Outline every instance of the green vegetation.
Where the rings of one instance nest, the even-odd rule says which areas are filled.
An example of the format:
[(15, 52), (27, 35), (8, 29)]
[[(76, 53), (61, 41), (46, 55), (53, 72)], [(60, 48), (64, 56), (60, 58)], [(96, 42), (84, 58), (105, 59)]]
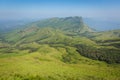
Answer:
[(108, 63), (120, 63), (120, 50), (114, 49), (104, 48), (106, 47), (102, 48), (96, 48), (91, 46), (81, 45), (77, 45), (75, 46), (79, 49), (77, 51), (82, 55), (88, 57), (92, 59), (103, 61), (106, 61)]
[[(75, 61), (71, 56), (70, 65), (69, 63), (65, 63), (61, 61), (62, 57), (61, 55), (65, 55), (67, 58), (66, 54), (70, 54), (70, 53), (67, 53), (64, 48), (59, 48), (59, 50), (56, 49), (48, 46), (49, 45), (41, 45), (41, 48), (37, 51), (39, 52), (30, 53), (24, 54), (26, 55), (16, 56), (12, 56), (1, 58), (0, 59), (1, 64), (0, 65), (0, 79), (7, 80), (5, 79), (10, 80), (47, 80), (84, 80), (119, 80), (120, 78), (119, 70), (120, 66), (119, 64), (107, 64), (103, 62), (93, 60), (83, 57), (79, 55), (76, 56), (79, 57), (79, 63), (75, 63), (76, 59)], [(65, 61), (69, 62), (69, 58), (68, 60), (63, 57), (64, 61)], [(75, 57), (74, 54), (71, 54), (74, 57)], [(47, 48), (47, 52), (46, 50)], [(71, 49), (72, 51), (72, 48)], [(74, 49), (73, 50), (74, 52)]]
[(69, 17), (65, 18), (53, 18), (39, 21), (31, 23), (17, 30), (14, 30), (8, 33), (4, 34), (0, 34), (0, 64), (0, 80), (120, 80), (120, 48), (120, 30), (116, 30), (103, 32), (96, 32), (90, 28), (83, 22), (81, 17)]

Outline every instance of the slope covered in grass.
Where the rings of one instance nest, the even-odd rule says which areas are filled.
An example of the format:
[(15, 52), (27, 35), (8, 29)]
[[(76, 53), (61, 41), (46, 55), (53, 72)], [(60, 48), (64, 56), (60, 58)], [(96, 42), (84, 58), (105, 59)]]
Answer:
[(79, 64), (74, 64), (64, 63), (61, 59), (62, 56), (60, 55), (66, 54), (70, 54), (65, 52), (67, 51), (63, 48), (59, 48), (59, 50), (51, 47), (47, 45), (41, 45), (41, 48), (36, 52), (31, 53), (27, 53), (21, 56), (15, 56), (0, 58), (0, 79), (14, 80), (50, 80), (118, 80), (120, 79), (119, 70), (119, 65), (109, 65), (103, 62), (96, 61), (83, 57), (79, 55)]
[(21, 28), (10, 32), (5, 34), (1, 34), (0, 39), (0, 79), (7, 80), (119, 80), (120, 78), (120, 46), (120, 35), (119, 30), (108, 31), (104, 32), (95, 32), (90, 28), (83, 22), (81, 17), (67, 17), (65, 18), (55, 18), (47, 19), (35, 22), (28, 24)]

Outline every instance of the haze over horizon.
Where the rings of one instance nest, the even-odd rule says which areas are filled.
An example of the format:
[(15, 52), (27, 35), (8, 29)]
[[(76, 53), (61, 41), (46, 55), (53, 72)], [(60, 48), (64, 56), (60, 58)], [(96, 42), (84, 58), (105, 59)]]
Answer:
[(0, 19), (4, 20), (9, 19), (14, 19), (12, 20), (21, 19), (39, 19), (43, 18), (58, 17), (75, 16), (80, 16), (90, 18), (95, 18), (109, 20), (120, 20), (120, 9), (119, 11), (120, 5), (119, 6), (120, 1), (118, 0), (0, 0)]

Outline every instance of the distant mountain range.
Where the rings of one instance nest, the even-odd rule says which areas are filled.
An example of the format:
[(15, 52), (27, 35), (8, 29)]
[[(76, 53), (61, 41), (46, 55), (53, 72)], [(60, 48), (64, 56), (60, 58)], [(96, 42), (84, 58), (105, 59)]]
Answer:
[(26, 24), (34, 21), (35, 20), (0, 20), (0, 33), (3, 33), (11, 31), (18, 28), (22, 27)]
[(111, 30), (120, 29), (120, 21), (118, 20), (108, 20), (96, 19), (88, 18), (84, 18), (84, 22), (90, 26), (92, 28), (96, 29), (98, 31), (106, 31)]

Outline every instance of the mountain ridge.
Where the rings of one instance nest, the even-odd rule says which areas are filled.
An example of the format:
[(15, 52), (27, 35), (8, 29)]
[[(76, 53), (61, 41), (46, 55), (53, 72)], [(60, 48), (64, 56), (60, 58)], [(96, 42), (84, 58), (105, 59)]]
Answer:
[(83, 22), (82, 17), (80, 17), (74, 16), (76, 17), (72, 17), (58, 18), (58, 17), (46, 19), (34, 22), (29, 25), (33, 26), (42, 27), (40, 28), (44, 27), (48, 27), (57, 28), (55, 29), (59, 28), (58, 29), (71, 31), (80, 32), (80, 29), (84, 28), (83, 29), (85, 28), (86, 30), (85, 31), (81, 31), (81, 33), (84, 33), (86, 31), (90, 31), (91, 33), (92, 29), (90, 28)]

